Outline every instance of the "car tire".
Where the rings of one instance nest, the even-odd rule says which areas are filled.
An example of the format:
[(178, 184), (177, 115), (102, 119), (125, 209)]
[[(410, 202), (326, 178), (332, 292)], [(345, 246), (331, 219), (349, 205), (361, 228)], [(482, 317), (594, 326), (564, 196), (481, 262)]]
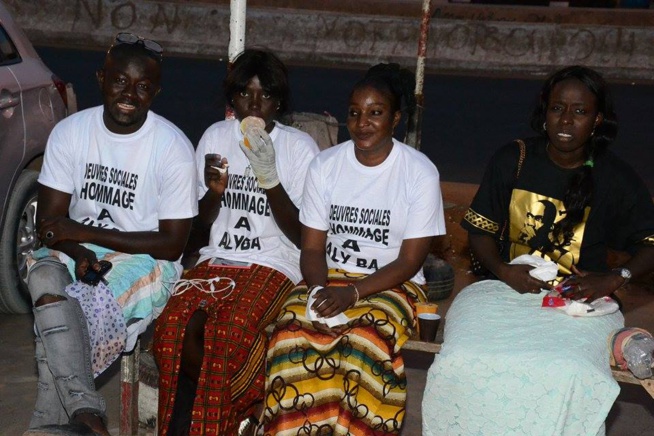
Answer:
[(24, 170), (19, 177), (10, 196), (9, 202), (0, 240), (0, 312), (17, 314), (28, 313), (32, 311), (25, 279), (27, 271), (26, 259), (30, 252), (40, 247), (40, 242), (37, 237), (35, 225), (36, 215), (38, 186), (37, 179), (40, 172), (32, 170)]

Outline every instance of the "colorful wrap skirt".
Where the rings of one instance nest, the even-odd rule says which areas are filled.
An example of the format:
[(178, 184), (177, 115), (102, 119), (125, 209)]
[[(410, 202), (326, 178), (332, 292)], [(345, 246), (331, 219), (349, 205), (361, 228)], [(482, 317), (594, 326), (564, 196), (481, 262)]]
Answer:
[(204, 355), (193, 408), (190, 435), (237, 435), (239, 422), (250, 415), (255, 404), (263, 399), (265, 380), (265, 355), (268, 343), (265, 328), (275, 320), (284, 301), (294, 285), (285, 275), (268, 267), (253, 264), (249, 267), (231, 267), (211, 265), (207, 260), (186, 273), (183, 278), (188, 280), (224, 277), (220, 282), (214, 282), (214, 288), (221, 288), (230, 278), (236, 285), (231, 292), (209, 294), (210, 282), (204, 282), (202, 291), (194, 288), (172, 297), (156, 324), (154, 342), (154, 354), (159, 370), (159, 434), (167, 434), (173, 410), (181, 361), (182, 347), (186, 327), (194, 311), (201, 310), (208, 314), (204, 332)]
[[(265, 434), (273, 436), (298, 435), (375, 435), (398, 434), (402, 426), (405, 410), (407, 383), (400, 349), (413, 333), (416, 325), (415, 302), (426, 300), (422, 289), (410, 281), (400, 286), (363, 298), (353, 307), (344, 312), (350, 319), (344, 333), (335, 338), (318, 332), (306, 317), (307, 287), (302, 284), (293, 290), (284, 304), (271, 339), (268, 352), (264, 424)], [(330, 269), (328, 285), (343, 286), (363, 276)]]

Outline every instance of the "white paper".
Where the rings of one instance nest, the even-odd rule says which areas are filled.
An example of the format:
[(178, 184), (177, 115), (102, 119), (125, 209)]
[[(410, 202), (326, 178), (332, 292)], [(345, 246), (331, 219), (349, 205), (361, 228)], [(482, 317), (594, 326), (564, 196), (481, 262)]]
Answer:
[(551, 261), (548, 261), (540, 257), (528, 254), (524, 254), (517, 257), (510, 262), (510, 264), (525, 264), (535, 267), (528, 273), (533, 277), (542, 281), (547, 282), (555, 279), (558, 274), (558, 268), (557, 264)]
[(569, 305), (566, 303), (564, 310), (568, 315), (588, 317), (600, 316), (616, 312), (619, 308), (618, 302), (609, 297), (603, 297), (597, 299), (590, 303), (576, 300), (571, 300)]
[(333, 327), (346, 324), (350, 319), (343, 312), (333, 317), (325, 318), (320, 316), (316, 311), (311, 308), (315, 300), (315, 293), (324, 288), (321, 286), (315, 286), (310, 294), (309, 293), (306, 310), (306, 315), (307, 319), (311, 321), (316, 321), (328, 325), (329, 327)]

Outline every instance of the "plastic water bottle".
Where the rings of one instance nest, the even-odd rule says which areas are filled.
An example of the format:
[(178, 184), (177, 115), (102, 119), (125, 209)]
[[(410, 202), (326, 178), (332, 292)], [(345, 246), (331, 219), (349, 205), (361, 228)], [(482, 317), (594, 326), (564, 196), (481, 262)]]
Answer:
[(644, 334), (636, 334), (629, 342), (625, 348), (624, 353), (624, 358), (627, 363), (629, 369), (638, 379), (643, 379), (652, 377), (652, 371), (654, 347), (654, 338)]

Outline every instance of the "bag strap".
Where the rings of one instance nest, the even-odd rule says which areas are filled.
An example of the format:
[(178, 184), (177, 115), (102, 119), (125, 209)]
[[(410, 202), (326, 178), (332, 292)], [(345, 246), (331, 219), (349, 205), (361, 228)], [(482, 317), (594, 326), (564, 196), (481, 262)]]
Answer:
[[(526, 154), (526, 145), (522, 139), (516, 139), (515, 142), (517, 142), (519, 146), (519, 156), (515, 175), (514, 186), (519, 177), (522, 167)], [(505, 234), (508, 224), (508, 217), (505, 219), (503, 227), (498, 240), (503, 241)]]
[(526, 152), (526, 146), (523, 140), (521, 139), (516, 139), (515, 142), (517, 142), (519, 146), (519, 149), (520, 153), (516, 170), (515, 179), (517, 181), (519, 177), (522, 166), (525, 158)]

